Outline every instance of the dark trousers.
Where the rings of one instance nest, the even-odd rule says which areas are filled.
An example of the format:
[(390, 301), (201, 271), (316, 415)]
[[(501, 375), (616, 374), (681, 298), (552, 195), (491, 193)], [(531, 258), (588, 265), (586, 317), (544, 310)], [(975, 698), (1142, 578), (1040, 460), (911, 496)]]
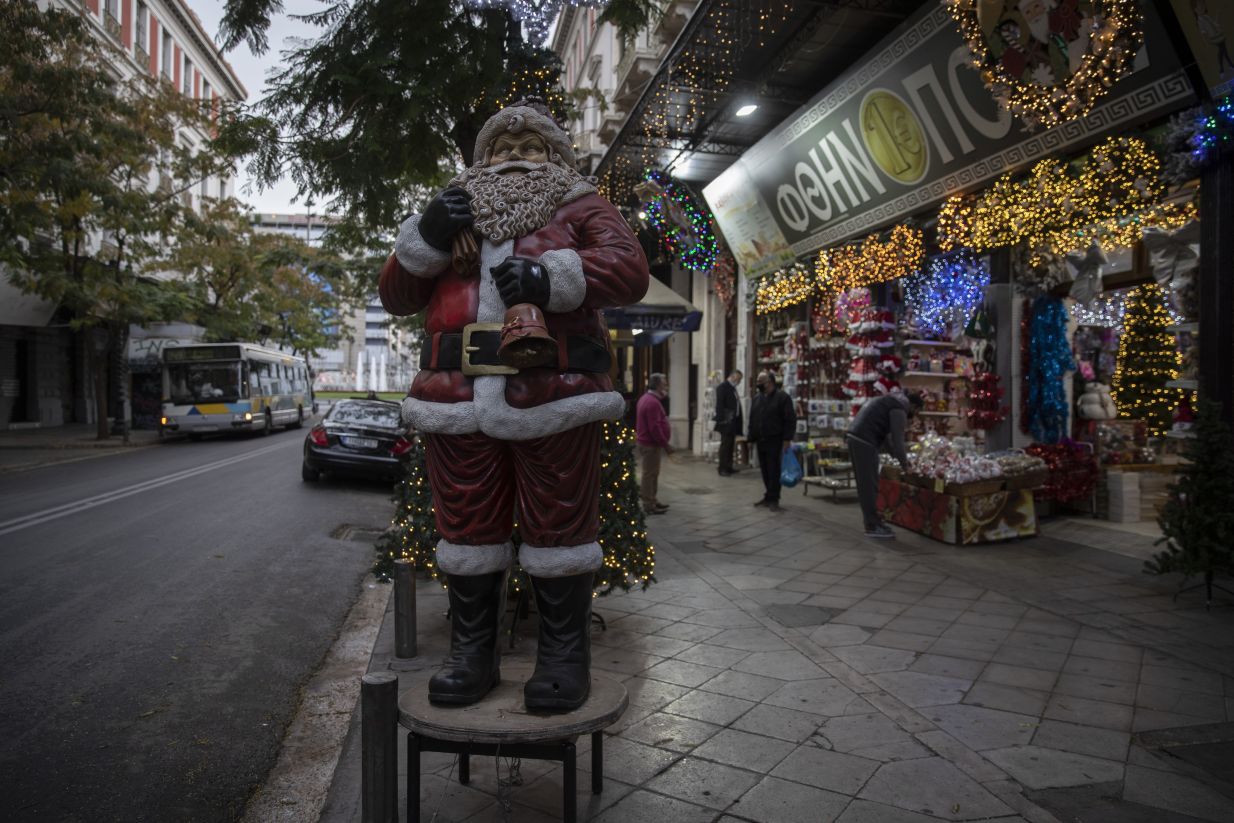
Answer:
[(719, 449), (719, 465), (718, 470), (722, 473), (727, 473), (733, 471), (733, 459), (736, 435), (733, 433), (722, 433)]
[(869, 529), (881, 524), (882, 520), (877, 509), (877, 499), (880, 468), (879, 463), (879, 450), (873, 446), (852, 436), (847, 436), (847, 443), (865, 528)]
[(780, 479), (783, 448), (783, 441), (779, 439), (760, 439), (757, 443), (757, 451), (760, 469), (765, 488), (764, 501), (778, 503), (780, 499), (781, 486)]

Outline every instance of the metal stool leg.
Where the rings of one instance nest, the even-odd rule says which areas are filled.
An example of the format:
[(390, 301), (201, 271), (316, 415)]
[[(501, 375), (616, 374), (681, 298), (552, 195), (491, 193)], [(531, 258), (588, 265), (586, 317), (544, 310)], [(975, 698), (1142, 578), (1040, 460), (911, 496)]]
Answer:
[(470, 780), (470, 754), (465, 752), (459, 755), (459, 763), (458, 768), (460, 784), (465, 785), (469, 784)]
[(592, 732), (592, 746), (591, 750), (592, 772), (592, 794), (598, 794), (602, 793), (603, 785), (603, 735), (602, 731)]
[(407, 735), (407, 819), (408, 823), (420, 823), (420, 780), (421, 754), (418, 736), (413, 732)]
[(571, 740), (562, 743), (563, 757), (563, 817), (564, 823), (577, 823), (576, 749), (575, 745)]

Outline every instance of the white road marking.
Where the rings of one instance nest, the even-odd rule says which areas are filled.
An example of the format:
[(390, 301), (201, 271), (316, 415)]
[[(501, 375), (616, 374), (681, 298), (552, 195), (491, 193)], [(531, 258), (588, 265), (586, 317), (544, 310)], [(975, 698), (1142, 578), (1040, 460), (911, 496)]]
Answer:
[(291, 441), (280, 443), (160, 477), (16, 518), (0, 523), (0, 536), (73, 514), (192, 477), (242, 462), (284, 447)]

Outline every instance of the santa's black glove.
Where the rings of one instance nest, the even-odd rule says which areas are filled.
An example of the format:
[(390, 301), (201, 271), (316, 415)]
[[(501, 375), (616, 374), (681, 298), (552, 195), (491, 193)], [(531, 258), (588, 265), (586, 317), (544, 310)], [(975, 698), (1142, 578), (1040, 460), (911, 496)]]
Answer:
[(427, 244), (440, 251), (450, 251), (453, 238), (457, 232), (471, 225), (474, 219), (470, 207), (471, 194), (459, 187), (451, 187), (440, 192), (431, 200), (421, 216), (418, 227), (421, 236)]
[(548, 274), (542, 265), (530, 259), (520, 257), (510, 256), (492, 269), (494, 281), (503, 300), (507, 306), (523, 303), (530, 303), (543, 307), (547, 305), (550, 295), (550, 286)]

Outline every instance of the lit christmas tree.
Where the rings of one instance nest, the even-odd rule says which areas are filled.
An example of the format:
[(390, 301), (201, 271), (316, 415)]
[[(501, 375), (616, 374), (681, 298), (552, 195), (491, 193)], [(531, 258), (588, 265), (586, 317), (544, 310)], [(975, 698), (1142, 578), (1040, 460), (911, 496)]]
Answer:
[[(617, 422), (605, 422), (601, 447), (600, 522), (597, 540), (604, 551), (604, 564), (596, 573), (594, 588), (597, 595), (604, 595), (616, 588), (626, 591), (636, 586), (644, 589), (654, 582), (654, 547), (649, 543), (635, 475), (634, 432)], [(423, 445), (418, 438), (410, 455), (407, 477), (398, 484), (395, 493), (396, 511), (390, 527), (375, 546), (378, 556), (373, 571), (380, 580), (392, 578), (394, 560), (399, 558), (412, 560), (417, 569), (445, 583), (436, 566), (435, 549), (440, 536), (435, 527), (432, 492), (427, 478)], [(527, 584), (526, 574), (516, 563), (509, 580), (510, 594), (515, 597)], [(514, 544), (519, 545), (516, 523)]]
[(1112, 395), (1117, 405), (1120, 418), (1144, 420), (1149, 436), (1160, 437), (1171, 428), (1173, 411), (1181, 400), (1181, 390), (1167, 387), (1167, 382), (1178, 378), (1182, 358), (1176, 348), (1174, 335), (1167, 329), (1173, 321), (1166, 308), (1160, 286), (1148, 283), (1130, 293), (1124, 321), (1124, 332), (1120, 340), (1116, 370), (1112, 380)]

